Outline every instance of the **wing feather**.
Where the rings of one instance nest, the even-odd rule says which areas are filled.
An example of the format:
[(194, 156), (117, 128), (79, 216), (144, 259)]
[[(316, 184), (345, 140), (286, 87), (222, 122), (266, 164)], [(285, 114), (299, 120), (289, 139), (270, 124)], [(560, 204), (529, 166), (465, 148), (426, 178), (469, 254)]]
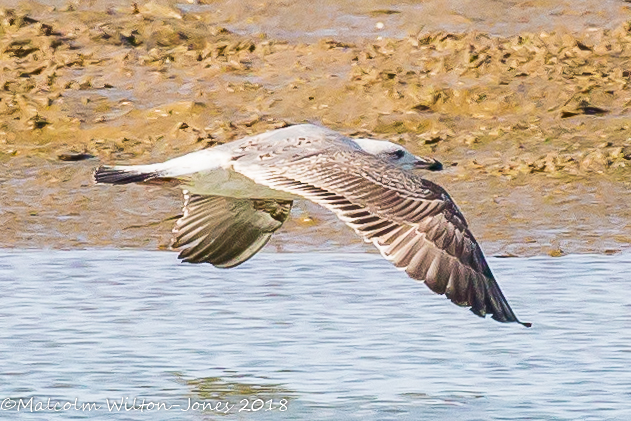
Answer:
[(246, 261), (259, 251), (269, 240), (274, 232), (281, 227), (288, 217), (293, 201), (265, 199), (241, 199), (219, 196), (194, 195), (184, 191), (185, 201), (182, 218), (177, 221), (173, 233), (172, 247), (182, 248), (179, 258), (191, 263), (208, 262), (218, 267), (227, 268), (236, 266)]
[(436, 184), (384, 162), (371, 155), (355, 151), (343, 151), (325, 152), (270, 165), (234, 162), (233, 169), (258, 183), (282, 191), (299, 195), (331, 210), (365, 240), (373, 243), (385, 258), (404, 270), (412, 278), (424, 281), (432, 291), (445, 295), (458, 305), (467, 306), (480, 317), (490, 313), (494, 319), (503, 322), (519, 322), (502, 293), (488, 266), (481, 249), (469, 230), (464, 217), (445, 190)]

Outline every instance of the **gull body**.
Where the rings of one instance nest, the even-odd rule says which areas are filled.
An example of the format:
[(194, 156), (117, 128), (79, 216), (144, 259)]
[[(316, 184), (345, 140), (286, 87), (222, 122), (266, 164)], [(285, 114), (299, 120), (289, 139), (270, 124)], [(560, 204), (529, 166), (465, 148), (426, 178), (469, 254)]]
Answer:
[(184, 191), (183, 214), (173, 230), (173, 247), (182, 249), (179, 258), (191, 263), (207, 262), (222, 268), (234, 267), (246, 261), (262, 248), (287, 218), (294, 199), (308, 199), (332, 211), (366, 241), (374, 244), (383, 256), (414, 279), (423, 281), (435, 292), (446, 295), (456, 304), (469, 307), (478, 316), (489, 314), (500, 322), (519, 322), (499, 288), (482, 253), (459, 209), (444, 189), (416, 174), (413, 169), (440, 170), (443, 166), (435, 159), (415, 156), (398, 144), (374, 139), (352, 139), (330, 129), (310, 124), (303, 124), (275, 130), (196, 152), (160, 163), (150, 165), (101, 167), (94, 172), (97, 183), (119, 184), (138, 183), (177, 183)]
[[(278, 145), (284, 143), (290, 144), (295, 139), (305, 137), (303, 152), (311, 148), (316, 153), (318, 145), (309, 148), (311, 136), (339, 135), (323, 127), (307, 124), (301, 124), (260, 134), (195, 152), (157, 164), (130, 166), (116, 166), (111, 169), (133, 173), (154, 174), (156, 178), (180, 178), (182, 187), (192, 194), (213, 195), (240, 198), (298, 199), (300, 196), (270, 188), (255, 182), (250, 178), (232, 169), (235, 161), (243, 158), (246, 153), (258, 148), (262, 144)], [(361, 138), (353, 139), (340, 137), (340, 141), (353, 148), (381, 158), (403, 169), (424, 168), (434, 170), (442, 170), (442, 165), (434, 159), (415, 156), (401, 146), (388, 141)], [(272, 158), (271, 153), (267, 151), (256, 156), (254, 160), (264, 161)], [(288, 149), (286, 144), (279, 147)]]

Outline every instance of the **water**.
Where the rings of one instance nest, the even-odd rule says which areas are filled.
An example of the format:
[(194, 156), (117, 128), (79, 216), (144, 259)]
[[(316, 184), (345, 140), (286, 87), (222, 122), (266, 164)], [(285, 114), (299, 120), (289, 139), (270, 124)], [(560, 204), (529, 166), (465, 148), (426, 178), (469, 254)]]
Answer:
[[(533, 329), (481, 319), (435, 295), (373, 254), (262, 254), (236, 270), (220, 270), (207, 265), (179, 264), (173, 252), (93, 251), (0, 251), (0, 397), (5, 404), (34, 398), (33, 403), (95, 402), (102, 407), (98, 411), (20, 412), (0, 410), (0, 418), (10, 419), (207, 420), (347, 419), (352, 420), (532, 420), (627, 420), (631, 415), (631, 296), (628, 292), (631, 255), (569, 257), (489, 260), (512, 306), (522, 320), (534, 322)], [(135, 397), (138, 409), (141, 401), (172, 405), (170, 410), (108, 412), (107, 401), (126, 399), (129, 407)], [(236, 404), (225, 416), (213, 411), (187, 410), (189, 397), (194, 404)], [(242, 406), (263, 404), (273, 406), (272, 411), (238, 412)]]

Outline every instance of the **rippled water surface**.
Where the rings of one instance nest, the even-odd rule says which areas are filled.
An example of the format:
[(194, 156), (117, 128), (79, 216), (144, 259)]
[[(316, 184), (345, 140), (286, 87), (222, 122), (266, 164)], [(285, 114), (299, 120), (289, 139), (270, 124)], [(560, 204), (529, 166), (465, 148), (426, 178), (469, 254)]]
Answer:
[[(25, 417), (41, 419), (141, 419), (170, 420), (226, 419), (488, 420), (493, 419), (626, 420), (631, 416), (631, 255), (489, 260), (503, 289), (520, 318), (535, 323), (532, 329), (481, 319), (437, 296), (373, 254), (262, 254), (236, 270), (220, 270), (207, 265), (180, 264), (172, 252), (92, 251), (0, 251), (0, 396), (4, 405), (34, 397), (33, 402), (94, 402), (102, 408), (96, 411), (47, 411)], [(136, 410), (108, 412), (107, 401), (127, 400), (129, 408), (136, 397)], [(225, 415), (198, 406), (204, 404), (236, 405)], [(162, 403), (172, 408), (140, 412), (142, 403)], [(17, 418), (16, 409), (0, 412), (0, 418)], [(238, 412), (244, 406), (257, 408), (263, 403), (263, 410)]]

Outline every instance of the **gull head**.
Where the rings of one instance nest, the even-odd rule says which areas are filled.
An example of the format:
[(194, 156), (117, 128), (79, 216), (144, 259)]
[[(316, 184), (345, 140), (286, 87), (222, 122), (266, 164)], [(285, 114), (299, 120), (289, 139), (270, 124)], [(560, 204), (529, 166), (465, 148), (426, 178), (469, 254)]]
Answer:
[(443, 169), (442, 163), (432, 158), (417, 156), (412, 154), (400, 145), (391, 142), (371, 139), (352, 139), (362, 150), (368, 153), (391, 163), (405, 170), (417, 169), (421, 169), (433, 171), (439, 171)]

